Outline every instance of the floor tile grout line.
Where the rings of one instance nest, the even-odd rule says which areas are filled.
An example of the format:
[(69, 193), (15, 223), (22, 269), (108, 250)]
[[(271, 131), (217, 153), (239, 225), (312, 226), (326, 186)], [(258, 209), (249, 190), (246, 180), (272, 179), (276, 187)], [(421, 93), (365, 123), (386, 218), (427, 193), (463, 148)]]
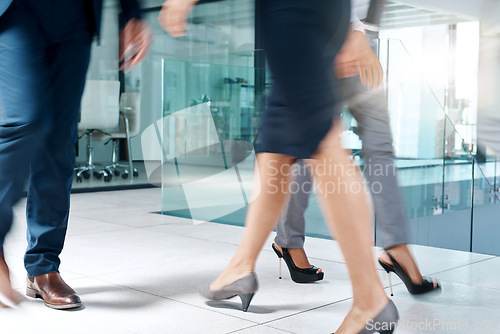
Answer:
[(500, 287), (498, 288), (494, 288), (489, 286), (479, 285), (475, 285), (468, 283), (459, 282), (451, 281), (446, 279), (442, 280), (442, 279), (439, 281), (447, 282), (460, 285), (463, 285), (476, 288), (485, 289), (496, 291), (500, 291)]
[(253, 328), (257, 328), (262, 326), (276, 330), (277, 330), (284, 333), (294, 334), (296, 333), (285, 330), (272, 327), (261, 324), (257, 324), (255, 325), (239, 329), (234, 331), (227, 332), (224, 334), (232, 334), (236, 333)]
[[(311, 309), (304, 310), (291, 314), (284, 316), (271, 320), (270, 320), (260, 323), (262, 325), (268, 325), (274, 322), (302, 314), (319, 309), (330, 306), (347, 301), (353, 299), (353, 297), (349, 297), (347, 298), (341, 299), (334, 302), (325, 304), (310, 308)], [(271, 326), (268, 326), (274, 329), (278, 329)]]
[[(173, 231), (174, 232), (155, 231), (157, 232), (170, 235), (174, 235), (188, 238), (201, 240), (220, 244), (224, 244), (238, 247), (240, 243), (234, 243), (221, 240), (217, 240), (209, 239), (201, 237), (198, 237), (187, 235)], [(310, 257), (310, 259), (332, 263), (345, 264), (345, 262), (338, 261), (318, 258), (316, 257)], [(169, 224), (158, 224), (160, 225), (155, 225), (140, 227), (136, 227), (139, 228), (153, 227), (160, 226), (164, 226)], [(274, 254), (272, 250), (264, 249), (262, 249), (262, 251), (267, 252)]]
[(224, 333), (226, 334), (232, 334), (237, 333), (241, 331), (246, 330), (253, 328), (255, 328), (261, 326), (260, 324), (256, 324), (251, 326), (243, 328), (242, 328), (235, 330), (227, 332)]
[[(172, 235), (180, 236), (188, 238), (212, 242), (219, 244), (231, 245), (232, 246), (239, 247), (239, 243), (225, 242), (227, 241), (208, 239), (200, 237), (195, 237), (174, 232), (168, 232), (158, 231), (161, 233)], [(312, 257), (310, 257), (310, 259), (327, 262), (331, 263), (344, 264), (345, 264), (345, 262), (323, 259)], [(272, 250), (264, 249), (262, 249), (262, 252), (267, 252), (273, 254), (274, 254)], [(156, 225), (154, 226), (158, 226), (160, 225)]]
[[(490, 258), (484, 260), (492, 259), (498, 257), (494, 255), (477, 253), (463, 251), (444, 248), (424, 245), (419, 245), (415, 244), (415, 246), (419, 246), (438, 249), (451, 251), (462, 252), (470, 254), (477, 254), (487, 256)], [(234, 227), (243, 229), (246, 227), (242, 226), (234, 225), (216, 222), (211, 222), (205, 221), (199, 224), (207, 223), (208, 224)], [(335, 239), (327, 238), (322, 238), (311, 236), (306, 236), (306, 238), (311, 238), (323, 240), (328, 241), (336, 241)], [(332, 261), (315, 257), (310, 257), (310, 259), (315, 259), (324, 261), (337, 262), (339, 261)], [(162, 224), (147, 226), (142, 226), (139, 228), (146, 227), (151, 227), (169, 225), (168, 224)], [(190, 219), (186, 218), (170, 215), (165, 216), (184, 219), (188, 220)], [(207, 239), (202, 239), (216, 242), (218, 241)], [(166, 233), (168, 232), (157, 231), (162, 233)], [(377, 246), (373, 246), (377, 248), (382, 248)], [(174, 234), (178, 235), (180, 234), (176, 233)], [(226, 241), (221, 243), (227, 243)], [(227, 244), (233, 244), (232, 242)], [(238, 243), (233, 245), (239, 245)], [(346, 263), (344, 262), (338, 262), (341, 263)], [(267, 250), (266, 248), (262, 250)], [(152, 213), (154, 212), (149, 212)], [(192, 225), (195, 226), (197, 225)]]
[[(353, 297), (349, 297), (347, 298), (341, 299), (334, 302), (321, 305), (305, 310), (288, 315), (282, 317), (267, 321), (261, 323), (261, 325), (269, 325), (274, 322), (281, 320), (298, 315), (330, 306), (347, 301), (353, 299)], [(393, 287), (400, 285), (403, 285), (403, 283), (392, 284)], [(386, 286), (388, 287), (384, 287), (384, 291), (390, 287)], [(280, 329), (270, 326), (268, 326), (274, 329)], [(495, 290), (497, 289), (491, 288), (489, 288)], [(459, 284), (463, 284), (461, 283), (456, 283)], [(457, 282), (453, 282), (451, 283), (455, 283)], [(489, 287), (485, 287), (483, 288), (487, 288)]]
[(286, 333), (295, 334), (297, 333), (294, 332), (290, 332), (290, 331), (278, 328), (266, 325), (263, 324), (262, 326), (276, 330), (282, 331)]
[(468, 266), (469, 266), (492, 260), (497, 258), (499, 257), (493, 256), (490, 258), (484, 259), (475, 261), (467, 264), (462, 265), (452, 268), (441, 271), (435, 272), (429, 275), (437, 275), (441, 274), (454, 270), (464, 268)]
[[(131, 228), (147, 228), (159, 226), (166, 226), (170, 224), (176, 223), (180, 223), (180, 221), (175, 221), (168, 223), (164, 223), (156, 224), (141, 226), (129, 225), (121, 223), (114, 221), (109, 221), (95, 218), (80, 216), (76, 217), (78, 218), (85, 219), (95, 221), (93, 222), (98, 222), (106, 224), (110, 224), (120, 226)], [(152, 213), (150, 212), (145, 212), (148, 213)], [(161, 232), (164, 233), (166, 232)]]
[(106, 281), (98, 278), (101, 276), (118, 274), (123, 272), (134, 271), (144, 269), (146, 269), (152, 266), (154, 266), (154, 264), (149, 264), (151, 265), (148, 265), (132, 268), (123, 269), (109, 272), (99, 273), (94, 275), (82, 274), (81, 273), (70, 270), (67, 271), (81, 276), (89, 278), (98, 279), (102, 281)]
[(246, 321), (252, 323), (256, 325), (259, 325), (259, 323), (252, 320), (247, 319), (214, 310), (211, 308), (207, 308), (189, 303), (187, 302), (177, 300), (172, 298), (166, 297), (150, 292), (144, 291), (140, 289), (134, 288), (119, 284), (110, 282), (103, 279), (101, 279), (94, 277), (88, 277), (105, 283), (125, 288), (134, 291), (146, 294), (157, 297), (163, 299), (179, 303), (189, 306), (208, 311), (220, 314), (231, 317), (237, 319)]
[[(136, 227), (119, 224), (118, 224), (95, 220), (95, 222), (99, 222), (107, 224), (112, 224), (117, 226), (118, 227), (123, 227), (123, 229), (112, 230), (108, 231), (91, 232), (77, 233), (75, 234), (71, 233), (67, 234), (66, 239), (69, 237), (74, 237), (87, 236), (96, 234), (100, 235), (127, 231), (134, 229), (138, 229), (142, 227)], [(9, 244), (12, 245), (20, 244), (21, 242), (26, 243), (26, 239), (22, 241), (18, 241), (12, 242), (4, 245), (8, 247), (9, 247)], [(8, 250), (4, 253), (9, 254)], [(16, 255), (10, 254), (14, 256)]]
[[(200, 237), (195, 237), (176, 232), (170, 232), (156, 231), (162, 233), (169, 234), (191, 238), (196, 239), (224, 244), (236, 246), (240, 244), (218, 240), (208, 239)], [(497, 258), (497, 256), (486, 254), (476, 253), (482, 255), (489, 256), (488, 258), (476, 261), (453, 268), (446, 270), (451, 270), (472, 264)], [(345, 264), (345, 261), (339, 261), (326, 259), (315, 257), (309, 257), (309, 259), (314, 260), (323, 261), (333, 263)], [(169, 223), (165, 224), (162, 224), (137, 227), (140, 228), (146, 228), (150, 227), (165, 226)], [(228, 226), (233, 226), (235, 225), (230, 225), (219, 223), (213, 223), (211, 224), (216, 224)], [(273, 253), (271, 250), (266, 249), (262, 249), (262, 251)], [(332, 239), (326, 239), (318, 238), (318, 239), (330, 241), (337, 241)], [(244, 228), (244, 226), (236, 226), (234, 227)], [(470, 252), (465, 252), (471, 254), (477, 254)], [(433, 247), (431, 246), (423, 246), (426, 247)], [(449, 250), (448, 248), (443, 250)], [(314, 237), (308, 237), (311, 238), (316, 238)], [(383, 270), (382, 268), (378, 270)], [(208, 222), (206, 223), (212, 223)], [(441, 248), (435, 247), (441, 249)]]

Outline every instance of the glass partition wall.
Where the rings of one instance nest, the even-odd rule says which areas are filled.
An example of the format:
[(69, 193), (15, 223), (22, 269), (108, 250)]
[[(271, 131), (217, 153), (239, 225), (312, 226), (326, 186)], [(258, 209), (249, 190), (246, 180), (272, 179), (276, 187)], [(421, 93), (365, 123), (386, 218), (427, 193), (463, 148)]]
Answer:
[[(449, 44), (447, 61), (443, 64), (452, 63), (442, 74), (435, 68), (431, 75), (425, 73), (426, 69), (419, 65), (404, 44), (399, 40), (381, 41), (381, 59), (386, 71), (386, 86), (400, 181), (406, 200), (411, 232), (411, 243), (468, 251), (478, 251), (491, 254), (499, 254), (500, 250), (490, 232), (499, 229), (495, 213), (499, 213), (496, 163), (494, 159), (486, 159), (477, 148), (475, 122), (477, 115), (477, 55), (468, 63), (455, 68), (454, 61), (468, 55), (457, 56), (457, 40), (452, 40), (459, 29), (450, 25), (447, 37)], [(448, 81), (446, 87), (435, 89), (435, 79), (440, 76)], [(462, 31), (469, 43), (469, 48), (474, 50), (478, 41), (478, 34), (475, 40)], [(464, 27), (474, 34), (478, 33), (477, 23), (466, 23)], [(439, 59), (434, 59), (439, 68), (443, 66)], [(468, 77), (469, 82), (463, 79)]]
[[(256, 81), (261, 75), (262, 69), (253, 66), (255, 55), (246, 53), (218, 54), (207, 57), (193, 57), (186, 60), (162, 59), (162, 72), (164, 76), (163, 117), (145, 131), (142, 138), (142, 145), (157, 148), (149, 151), (145, 159), (150, 180), (162, 186), (163, 196), (162, 209), (163, 213), (183, 216), (202, 221), (216, 221), (242, 225), (250, 197), (255, 156), (254, 144), (258, 134), (258, 123), (263, 109), (256, 103), (264, 97), (259, 95), (260, 89), (256, 88)], [(181, 81), (175, 86), (170, 84), (173, 71), (179, 77), (197, 78), (195, 80)]]
[[(130, 140), (130, 144), (134, 165), (140, 174), (132, 180), (131, 175), (125, 179), (120, 175), (115, 175), (111, 178), (96, 178), (89, 174), (85, 178), (75, 179), (73, 190), (128, 188), (150, 186), (145, 170), (143, 152), (141, 142), (141, 135), (144, 130), (165, 114), (181, 108), (177, 100), (168, 97), (163, 101), (164, 93), (176, 90), (177, 86), (189, 81), (189, 103), (198, 103), (206, 99), (216, 98), (210, 94), (204, 95), (206, 91), (194, 78), (195, 69), (185, 72), (178, 68), (168, 68), (168, 81), (163, 81), (162, 60), (189, 59), (209, 63), (203, 59), (207, 57), (219, 64), (245, 66), (254, 61), (255, 38), (254, 33), (254, 0), (229, 0), (223, 1), (201, 0), (190, 17), (190, 30), (188, 36), (173, 39), (158, 24), (158, 16), (163, 0), (143, 0), (143, 17), (153, 29), (153, 44), (147, 58), (129, 73), (118, 72), (118, 35), (121, 19), (118, 2), (114, 0), (104, 0), (104, 17), (100, 45), (94, 45), (88, 80), (120, 80), (121, 92), (140, 94), (139, 134)], [(93, 161), (100, 166), (110, 165), (112, 158), (112, 144), (107, 136), (94, 136), (93, 145)], [(84, 165), (87, 159), (87, 139), (83, 137), (79, 140), (77, 165)], [(120, 140), (118, 155), (121, 164), (126, 164), (129, 154), (128, 146), (125, 140)], [(228, 83), (247, 77), (235, 72), (233, 76), (225, 76)], [(234, 93), (243, 94), (251, 91), (247, 88)], [(220, 55), (220, 59), (215, 59), (216, 55)], [(243, 131), (251, 131), (251, 127)], [(228, 54), (232, 59), (226, 58)]]

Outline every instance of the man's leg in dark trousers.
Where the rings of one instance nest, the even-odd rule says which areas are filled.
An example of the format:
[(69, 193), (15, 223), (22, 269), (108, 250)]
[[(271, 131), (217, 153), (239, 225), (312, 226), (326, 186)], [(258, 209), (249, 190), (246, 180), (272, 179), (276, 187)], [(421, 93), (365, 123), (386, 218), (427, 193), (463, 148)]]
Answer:
[(70, 202), (70, 193), (73, 177), (75, 161), (75, 144), (78, 137), (77, 128), (80, 112), (80, 106), (90, 54), (90, 37), (58, 43), (49, 47), (47, 57), (50, 87), (50, 95), (53, 107), (51, 115), (51, 127), (44, 141), (34, 155), (31, 164), (27, 211), (28, 230), (27, 234), (28, 246), (25, 258), (25, 264), (29, 278), (52, 272), (58, 272), (60, 261), (59, 256), (64, 244), (68, 221)]
[(12, 206), (21, 198), (29, 171), (30, 164), (35, 151), (39, 150), (40, 143), (44, 142), (48, 130), (51, 126), (51, 120), (48, 116), (53, 107), (47, 91), (50, 84), (50, 77), (45, 65), (45, 38), (40, 33), (40, 29), (37, 23), (14, 2), (8, 10), (0, 18), (0, 251), (2, 251), (3, 241), (12, 224)]

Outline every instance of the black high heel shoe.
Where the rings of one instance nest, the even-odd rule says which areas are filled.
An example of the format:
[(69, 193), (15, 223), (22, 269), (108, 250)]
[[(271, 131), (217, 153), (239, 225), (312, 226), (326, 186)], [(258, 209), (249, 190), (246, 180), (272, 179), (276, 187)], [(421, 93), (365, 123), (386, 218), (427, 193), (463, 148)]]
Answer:
[(308, 283), (318, 281), (324, 278), (324, 272), (317, 273), (319, 267), (312, 266), (309, 268), (300, 268), (296, 266), (287, 248), (281, 248), (283, 253), (281, 253), (272, 243), (272, 247), (279, 259), (279, 277), (281, 280), (281, 259), (283, 258), (289, 270), (292, 280), (297, 283)]
[(423, 277), (423, 282), (419, 284), (416, 284), (412, 282), (410, 277), (388, 251), (386, 252), (393, 264), (392, 266), (379, 260), (378, 261), (382, 268), (386, 270), (387, 274), (388, 274), (391, 294), (393, 297), (392, 283), (390, 277), (390, 272), (393, 272), (402, 280), (410, 294), (415, 295), (423, 294), (432, 291), (442, 289), (436, 279)]

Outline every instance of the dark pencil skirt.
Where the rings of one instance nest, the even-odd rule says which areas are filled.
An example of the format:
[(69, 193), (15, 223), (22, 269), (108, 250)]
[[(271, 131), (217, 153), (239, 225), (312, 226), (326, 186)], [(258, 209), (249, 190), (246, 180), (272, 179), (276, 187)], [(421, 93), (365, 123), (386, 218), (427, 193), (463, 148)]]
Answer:
[(349, 28), (350, 14), (350, 0), (258, 0), (257, 4), (260, 26), (266, 58), (272, 74), (273, 84), (268, 106), (263, 118), (257, 148), (258, 152), (280, 153), (302, 159), (309, 158), (315, 153), (319, 144), (331, 127), (335, 118), (340, 114), (342, 108), (340, 93), (333, 69), (333, 62), (345, 39)]

